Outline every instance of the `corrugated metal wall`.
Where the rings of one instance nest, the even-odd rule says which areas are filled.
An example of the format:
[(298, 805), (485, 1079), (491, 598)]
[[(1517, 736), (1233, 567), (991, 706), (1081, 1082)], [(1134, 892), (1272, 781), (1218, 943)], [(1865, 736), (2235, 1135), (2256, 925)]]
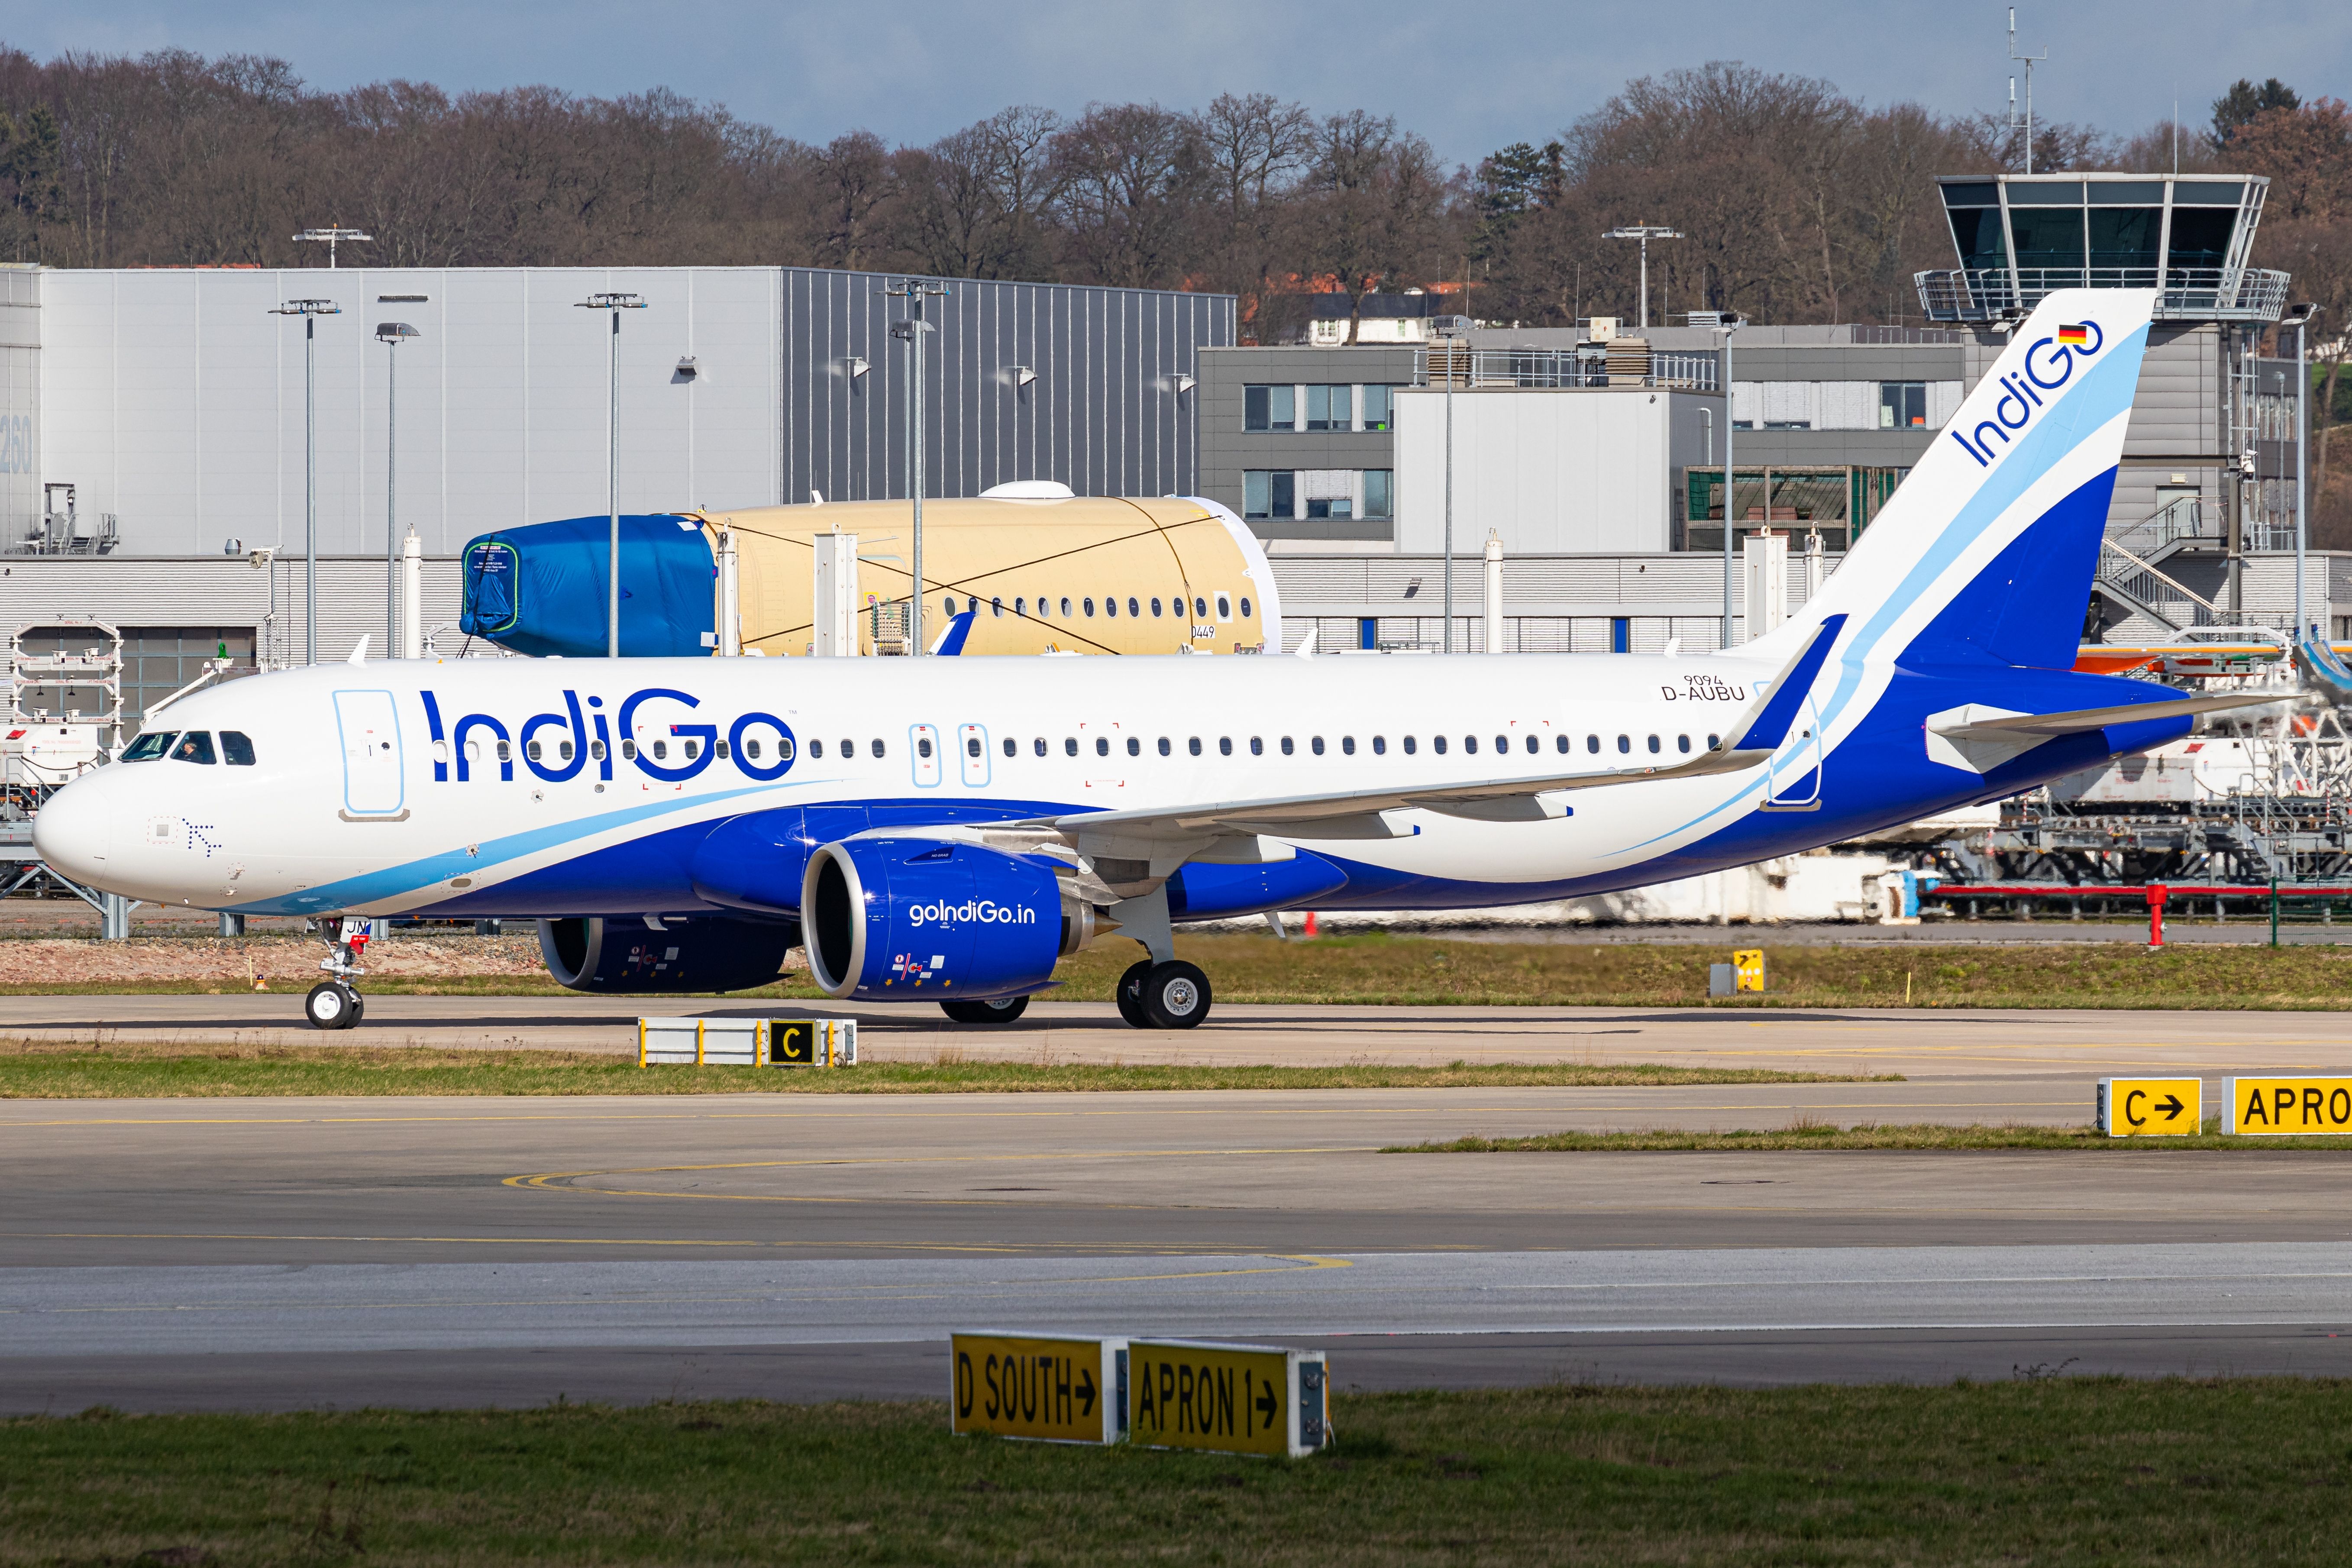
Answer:
[[(1009, 479), (1057, 479), (1084, 495), (1190, 493), (1198, 485), (1192, 393), (1179, 391), (1178, 377), (1197, 375), (1199, 350), (1233, 343), (1236, 304), (1232, 297), (1013, 282), (948, 281), (949, 295), (924, 300), (924, 318), (938, 328), (927, 342), (927, 494), (968, 496)], [(905, 497), (907, 347), (889, 336), (889, 322), (907, 317), (908, 301), (881, 292), (896, 277), (788, 268), (782, 272), (781, 415), (785, 452), (782, 500), (803, 503), (814, 489), (838, 500)], [(1024, 386), (1014, 366), (1034, 374)]]

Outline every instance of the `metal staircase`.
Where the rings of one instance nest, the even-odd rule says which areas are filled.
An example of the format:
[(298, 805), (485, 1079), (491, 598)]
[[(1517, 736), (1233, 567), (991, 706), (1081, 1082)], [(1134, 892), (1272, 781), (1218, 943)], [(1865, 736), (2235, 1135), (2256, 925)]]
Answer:
[(2096, 574), (2096, 587), (2123, 606), (2175, 631), (2218, 624), (2224, 616), (2216, 605), (2160, 570), (2160, 564), (2184, 550), (2201, 545), (2219, 546), (2224, 542), (2218, 530), (2209, 530), (2198, 497), (2182, 497), (2146, 518), (2103, 537)]

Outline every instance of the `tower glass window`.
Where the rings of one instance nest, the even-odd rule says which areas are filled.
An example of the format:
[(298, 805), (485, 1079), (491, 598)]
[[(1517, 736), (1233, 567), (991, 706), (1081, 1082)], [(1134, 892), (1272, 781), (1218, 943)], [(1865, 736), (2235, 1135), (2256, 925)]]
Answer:
[(1316, 384), (1306, 387), (1306, 429), (1310, 432), (1347, 431), (1353, 427), (1353, 387), (1348, 384)]

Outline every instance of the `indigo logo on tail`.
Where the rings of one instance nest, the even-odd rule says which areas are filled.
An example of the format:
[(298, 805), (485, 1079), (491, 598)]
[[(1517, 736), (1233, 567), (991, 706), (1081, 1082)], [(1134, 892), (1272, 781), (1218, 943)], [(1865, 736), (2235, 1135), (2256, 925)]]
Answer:
[(2078, 355), (2087, 358), (2104, 347), (2104, 333), (2095, 322), (2062, 325), (2055, 336), (2040, 339), (2027, 347), (2023, 355), (2023, 373), (2007, 372), (1996, 379), (2002, 393), (1994, 405), (1991, 418), (1982, 419), (1967, 435), (1956, 427), (1949, 434), (1983, 468), (1990, 468), (1998, 455), (1991, 444), (1996, 437), (2005, 449), (2015, 433), (2022, 433), (2047, 403), (2042, 393), (2056, 394), (2072, 378)]

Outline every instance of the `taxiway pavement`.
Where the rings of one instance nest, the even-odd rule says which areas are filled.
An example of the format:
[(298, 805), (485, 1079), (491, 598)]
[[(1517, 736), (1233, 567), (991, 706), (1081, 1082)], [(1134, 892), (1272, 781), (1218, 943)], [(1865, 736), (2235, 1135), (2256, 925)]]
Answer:
[(861, 1051), (872, 1059), (930, 1061), (946, 1053), (978, 1060), (1227, 1064), (1663, 1063), (1671, 1065), (1924, 1077), (2059, 1074), (2076, 1079), (2127, 1073), (2204, 1074), (2321, 1070), (2346, 1058), (2352, 1013), (1978, 1009), (1822, 1009), (1291, 1005), (1218, 1005), (1209, 1023), (1191, 1031), (1138, 1031), (1123, 1025), (1109, 1004), (1039, 1002), (1010, 1027), (951, 1026), (932, 1004), (856, 1005), (563, 996), (370, 996), (360, 1027), (325, 1034), (300, 1023), (296, 995), (212, 995), (162, 994), (0, 996), (0, 1037), (294, 1045), (430, 1045), (457, 1048), (550, 1048), (633, 1054), (640, 1011), (723, 1016), (853, 1016), (861, 1020)]
[(2040, 1370), (2351, 1372), (2352, 1163), (2333, 1154), (2272, 1152), (1446, 1154), (1383, 1152), (1398, 1143), (1558, 1129), (1913, 1120), (2084, 1121), (2089, 1088), (2083, 1079), (1946, 1077), (1925, 1082), (1624, 1089), (1398, 1090), (1108, 1094), (0, 1102), (0, 1177), (12, 1197), (0, 1228), (0, 1410), (513, 1403), (749, 1394), (797, 1397), (936, 1392), (943, 1332), (982, 1323), (1327, 1342), (1343, 1387), (1540, 1381), (1564, 1376), (1782, 1380), (2005, 1375)]

